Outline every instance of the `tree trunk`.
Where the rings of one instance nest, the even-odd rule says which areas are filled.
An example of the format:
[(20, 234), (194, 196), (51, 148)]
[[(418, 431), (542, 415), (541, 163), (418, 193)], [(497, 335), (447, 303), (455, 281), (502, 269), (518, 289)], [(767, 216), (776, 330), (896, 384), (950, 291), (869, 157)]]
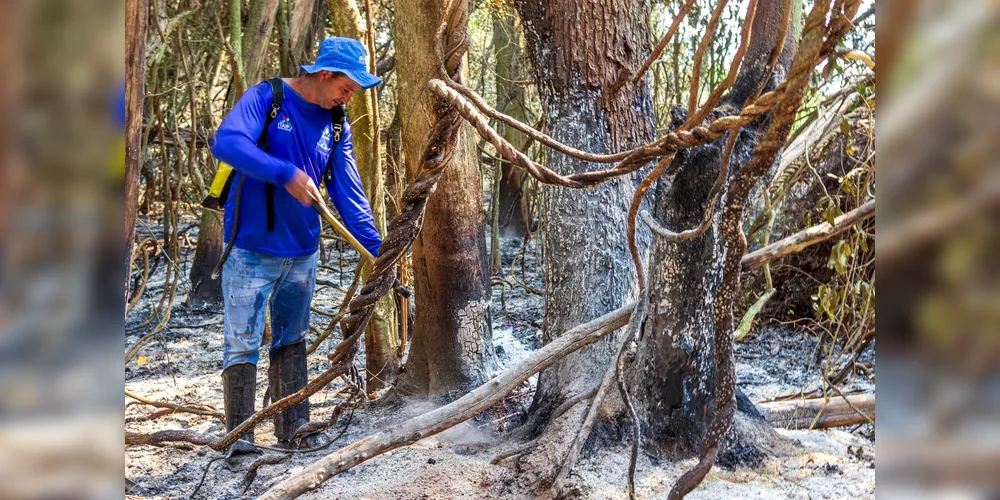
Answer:
[[(381, 155), (377, 149), (379, 143), (375, 102), (376, 89), (356, 95), (349, 103), (349, 115), (352, 119), (354, 152), (362, 182), (373, 212), (376, 227), (383, 237), (386, 233), (386, 215), (384, 179)], [(369, 392), (393, 385), (401, 365), (395, 303), (392, 294), (387, 294), (377, 302), (374, 314), (365, 331), (367, 386)], [(334, 1), (328, 0), (334, 31), (339, 36), (355, 38), (365, 43), (367, 31), (355, 0)], [(368, 275), (367, 270), (363, 275), (364, 280)], [(374, 67), (369, 67), (370, 72), (374, 72)]]
[[(319, 15), (319, 9), (323, 7), (323, 3), (315, 0), (279, 0), (279, 5), (277, 13), (280, 73), (282, 77), (297, 77), (300, 65), (311, 58), (311, 51), (315, 32), (323, 29), (323, 18)], [(335, 3), (330, 1), (331, 7)]]
[[(415, 280), (416, 317), (412, 342), (404, 373), (397, 387), (402, 395), (451, 399), (486, 381), (498, 365), (492, 340), (487, 260), (481, 181), (476, 159), (475, 142), (468, 125), (463, 127), (452, 163), (441, 178), (433, 195), (429, 198), (423, 227), (413, 246), (413, 269)], [(402, 143), (408, 178), (414, 179), (428, 132), (435, 120), (434, 101), (424, 87), (429, 79), (437, 75), (433, 39), (439, 25), (443, 4), (442, 0), (396, 0), (396, 17), (407, 21), (396, 26), (399, 115), (401, 119)], [(449, 26), (444, 36), (444, 48), (466, 43), (468, 3), (458, 2), (460, 24)], [(449, 71), (464, 80), (467, 73), (465, 57), (445, 62)]]
[(298, 70), (292, 54), (292, 43), (289, 25), (289, 0), (280, 0), (277, 14), (277, 18), (279, 49), (279, 64), (281, 77), (293, 77), (297, 74)]
[(222, 300), (221, 277), (212, 280), (211, 274), (222, 255), (224, 236), (224, 231), (221, 216), (209, 210), (203, 210), (199, 223), (199, 233), (189, 278), (191, 283), (191, 291), (188, 297), (188, 303), (192, 308), (200, 309), (221, 304)]
[[(233, 103), (238, 100), (247, 87), (258, 81), (267, 52), (267, 46), (273, 26), (279, 0), (271, 0), (254, 2), (245, 29), (241, 31), (238, 20), (240, 16), (240, 0), (231, 0), (230, 7), (231, 40), (237, 40), (241, 43), (231, 43), (236, 59), (242, 62), (243, 74), (233, 79), (243, 84), (235, 87)], [(199, 224), (199, 235), (189, 277), (192, 284), (192, 291), (189, 295), (189, 304), (195, 307), (222, 303), (221, 277), (212, 281), (211, 273), (220, 258), (225, 237), (221, 217), (204, 209)], [(243, 57), (242, 47), (246, 47), (247, 57)]]
[(406, 184), (406, 174), (401, 152), (401, 126), (398, 107), (397, 105), (393, 118), (384, 132), (383, 137), (385, 142), (386, 156), (385, 172), (386, 176), (385, 184), (386, 188), (387, 216), (390, 220), (402, 212), (402, 208), (398, 204)]
[(279, 0), (257, 0), (251, 3), (251, 9), (244, 29), (243, 40), (244, 51), (243, 55), (246, 87), (253, 85), (261, 79), (265, 66), (265, 62), (269, 61), (270, 52), (268, 48), (275, 22)]
[[(493, 44), (496, 63), (495, 84), (497, 99), (496, 110), (525, 122), (525, 88), (522, 82), (526, 75), (524, 68), (524, 58), (517, 33), (517, 18), (512, 14), (499, 13), (494, 15), (493, 28)], [(523, 237), (526, 231), (522, 207), (522, 188), (523, 172), (507, 161), (502, 161), (501, 166), (501, 180), (499, 186), (493, 188), (499, 192), (499, 224), (500, 234), (507, 237)], [(507, 141), (520, 151), (525, 144), (527, 139), (523, 134), (500, 123), (498, 130)]]
[[(639, 68), (649, 50), (648, 18), (643, 0), (523, 0), (517, 3), (525, 30), (528, 54), (536, 71), (536, 79), (551, 133), (557, 140), (591, 152), (616, 152), (650, 141), (654, 134), (652, 105), (645, 82), (637, 86), (628, 85), (615, 92), (610, 89), (621, 73)], [(550, 342), (574, 326), (615, 310), (636, 294), (637, 287), (625, 231), (627, 212), (634, 189), (631, 177), (622, 177), (587, 191), (548, 187), (542, 204), (547, 222), (544, 227), (546, 298), (543, 341)], [(541, 373), (526, 429), (535, 434), (547, 425), (554, 410), (571, 397), (590, 391), (599, 384), (618, 344), (612, 335), (565, 358)], [(551, 424), (539, 446), (520, 461), (529, 472), (526, 481), (544, 484), (551, 480), (565, 456), (586, 411), (586, 405), (576, 405)], [(547, 166), (562, 174), (593, 170), (593, 165), (550, 151), (546, 159)]]
[(126, 6), (126, 113), (125, 142), (126, 146), (125, 195), (125, 278), (125, 290), (128, 291), (128, 283), (131, 272), (131, 263), (139, 189), (139, 176), (141, 168), (142, 117), (143, 111), (145, 68), (144, 52), (146, 24), (148, 13), (148, 0), (126, 0)]
[[(627, 371), (626, 380), (642, 426), (645, 450), (655, 457), (671, 457), (696, 451), (713, 417), (716, 376), (714, 341), (719, 316), (732, 313), (715, 311), (725, 278), (723, 270), (730, 244), (722, 238), (724, 210), (714, 210), (711, 226), (701, 236), (689, 241), (672, 242), (656, 237), (651, 251), (648, 280), (649, 300), (645, 325), (639, 336), (637, 352)], [(703, 219), (707, 197), (720, 169), (723, 146), (728, 135), (713, 142), (678, 153), (668, 170), (674, 176), (668, 183), (664, 177), (656, 184), (655, 219), (674, 232), (697, 227)], [(769, 53), (776, 43), (782, 16), (780, 0), (760, 0), (753, 24), (753, 37), (736, 82), (717, 108), (740, 109), (766, 79), (765, 91), (772, 89), (786, 73), (795, 51), (796, 30), (790, 29), (774, 74), (767, 75)], [(729, 170), (722, 192), (728, 192), (741, 168), (749, 162), (754, 147), (768, 124), (763, 118), (744, 128), (734, 145)], [(686, 110), (675, 107), (673, 129), (686, 120)]]
[(290, 24), (290, 50), (292, 59), (296, 64), (295, 69), (297, 74), (299, 64), (306, 59), (311, 41), (310, 36), (310, 30), (313, 20), (314, 15), (317, 11), (317, 7), (323, 7), (315, 0), (296, 0), (294, 10), (292, 10), (289, 22)]
[(155, 199), (155, 188), (156, 184), (155, 175), (151, 166), (147, 163), (144, 162), (140, 170), (145, 186), (145, 192), (142, 196), (142, 202), (137, 209), (140, 214), (146, 215), (151, 208), (151, 204)]

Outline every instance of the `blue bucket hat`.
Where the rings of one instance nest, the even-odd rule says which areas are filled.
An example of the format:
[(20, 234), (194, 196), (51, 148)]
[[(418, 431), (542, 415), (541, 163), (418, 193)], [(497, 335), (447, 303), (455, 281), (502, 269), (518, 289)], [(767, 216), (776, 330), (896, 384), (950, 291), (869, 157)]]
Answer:
[(345, 74), (364, 89), (369, 89), (382, 83), (382, 79), (372, 74), (367, 71), (367, 57), (365, 49), (359, 41), (353, 38), (337, 37), (331, 37), (322, 42), (315, 64), (301, 66), (302, 70), (309, 74), (313, 74), (321, 71), (340, 72)]

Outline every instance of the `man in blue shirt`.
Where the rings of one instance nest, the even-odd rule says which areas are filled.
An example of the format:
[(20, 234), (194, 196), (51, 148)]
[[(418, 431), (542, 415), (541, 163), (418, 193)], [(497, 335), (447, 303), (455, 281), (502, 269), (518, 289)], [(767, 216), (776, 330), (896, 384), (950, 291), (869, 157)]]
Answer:
[[(325, 179), (327, 191), (350, 232), (375, 256), (382, 244), (355, 163), (349, 119), (340, 124), (332, 123), (332, 108), (346, 104), (354, 93), (380, 85), (381, 79), (367, 72), (365, 48), (355, 39), (334, 37), (323, 41), (315, 64), (303, 66), (301, 76), (282, 80), (284, 97), (277, 115), (268, 120), (274, 94), (267, 81), (248, 89), (219, 127), (212, 150), (216, 158), (232, 166), (244, 182), (232, 182), (242, 190), (226, 200), (224, 230), (234, 247), (222, 270), (225, 311), (223, 372), (226, 430), (231, 430), (254, 413), (256, 371), (266, 308), (270, 306), (272, 334), (269, 373), (269, 390), (272, 403), (301, 389), (307, 382), (305, 334), (309, 327), (309, 314), (316, 274), (320, 221), (310, 203), (323, 200), (317, 186)], [(275, 435), (282, 446), (292, 446), (295, 430), (310, 419), (307, 400), (274, 417)], [(252, 432), (236, 447), (235, 453), (254, 451)]]

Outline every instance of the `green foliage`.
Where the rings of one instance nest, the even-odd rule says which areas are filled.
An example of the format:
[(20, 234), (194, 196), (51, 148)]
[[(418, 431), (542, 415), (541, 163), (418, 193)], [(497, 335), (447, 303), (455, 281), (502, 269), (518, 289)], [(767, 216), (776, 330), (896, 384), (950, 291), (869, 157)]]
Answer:
[[(874, 337), (875, 312), (874, 250), (870, 244), (874, 237), (865, 230), (866, 223), (852, 229), (832, 245), (827, 260), (827, 267), (834, 272), (832, 278), (818, 285), (816, 291), (811, 297), (815, 319), (826, 333), (823, 351), (827, 359), (826, 367), (827, 373), (831, 373), (832, 367), (841, 365), (857, 353), (864, 340)], [(860, 206), (874, 189), (874, 167), (872, 162), (865, 162), (842, 176), (836, 178), (841, 189), (838, 193), (824, 197), (818, 208), (825, 222), (833, 224), (835, 219), (843, 213), (841, 206), (848, 202), (853, 206)], [(852, 139), (845, 148), (858, 148)]]
[(820, 315), (824, 315), (831, 321), (835, 320), (836, 316), (836, 312), (840, 307), (840, 294), (836, 293), (830, 286), (824, 284), (819, 287), (817, 294), (812, 296), (814, 303), (814, 310)]

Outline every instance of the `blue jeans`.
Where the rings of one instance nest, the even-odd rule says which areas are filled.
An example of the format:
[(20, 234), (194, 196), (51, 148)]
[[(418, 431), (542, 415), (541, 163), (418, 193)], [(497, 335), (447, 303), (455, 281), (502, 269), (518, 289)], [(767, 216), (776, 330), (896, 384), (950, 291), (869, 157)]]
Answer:
[(306, 257), (289, 258), (273, 257), (234, 247), (224, 265), (222, 280), (225, 313), (223, 370), (235, 364), (246, 363), (256, 364), (259, 359), (259, 351), (265, 323), (265, 306), (269, 307), (271, 315), (272, 342), (270, 349), (272, 357), (279, 347), (302, 341), (309, 326), (310, 309), (316, 277), (318, 252)]

